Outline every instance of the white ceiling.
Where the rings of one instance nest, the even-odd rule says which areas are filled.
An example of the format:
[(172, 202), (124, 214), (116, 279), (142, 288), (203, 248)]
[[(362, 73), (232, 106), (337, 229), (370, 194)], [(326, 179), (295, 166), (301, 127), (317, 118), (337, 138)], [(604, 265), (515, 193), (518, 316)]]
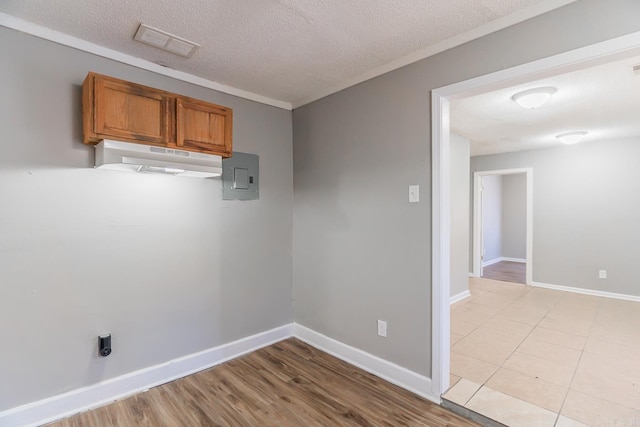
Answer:
[[(104, 0), (98, 1), (76, 0), (1, 0), (0, 12), (121, 52), (216, 82), (297, 105), (309, 102), (398, 66), (437, 52), (574, 1), (570, 0), (261, 0)], [(141, 22), (195, 42), (202, 46), (191, 58), (187, 59), (133, 41), (133, 36)], [(405, 63), (398, 59), (408, 57)]]
[[(632, 66), (640, 64), (640, 55), (613, 62), (538, 80), (533, 82), (457, 100), (451, 102), (451, 130), (471, 141), (471, 155), (491, 154), (561, 146), (555, 135), (572, 131), (589, 131), (583, 141), (590, 141), (640, 137), (640, 74), (634, 74)], [(557, 91), (546, 104), (536, 109), (524, 109), (511, 99), (514, 94), (523, 90), (548, 86), (556, 87)]]

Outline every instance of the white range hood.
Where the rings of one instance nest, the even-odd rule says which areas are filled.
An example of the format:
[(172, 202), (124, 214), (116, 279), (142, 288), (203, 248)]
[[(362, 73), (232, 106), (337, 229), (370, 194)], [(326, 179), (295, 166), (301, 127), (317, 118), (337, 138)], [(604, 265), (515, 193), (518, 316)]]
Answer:
[(95, 167), (99, 169), (105, 169), (144, 173), (157, 173), (182, 176), (206, 178), (220, 176), (222, 172), (222, 156), (207, 154), (167, 148), (109, 140), (103, 140), (95, 146)]

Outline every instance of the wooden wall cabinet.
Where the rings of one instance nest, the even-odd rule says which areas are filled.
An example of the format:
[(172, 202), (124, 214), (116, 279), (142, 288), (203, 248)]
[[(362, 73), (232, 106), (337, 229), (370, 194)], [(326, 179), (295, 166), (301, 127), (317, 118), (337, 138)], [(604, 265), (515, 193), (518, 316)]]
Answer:
[(230, 109), (184, 97), (178, 97), (176, 101), (177, 113), (177, 127), (176, 140), (177, 146), (187, 150), (210, 152), (231, 152), (232, 113)]
[(90, 72), (83, 83), (83, 127), (85, 144), (96, 144), (104, 139), (110, 139), (193, 151), (230, 157), (232, 153), (232, 137), (233, 119), (232, 110), (229, 108)]

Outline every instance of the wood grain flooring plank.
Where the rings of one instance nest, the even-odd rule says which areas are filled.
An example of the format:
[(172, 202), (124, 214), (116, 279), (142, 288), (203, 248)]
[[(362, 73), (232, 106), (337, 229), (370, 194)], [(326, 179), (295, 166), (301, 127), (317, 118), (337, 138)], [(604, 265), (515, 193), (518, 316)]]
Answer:
[(464, 426), (472, 427), (476, 424), (422, 398), (293, 338), (278, 343), (220, 365), (157, 387), (120, 401), (50, 424), (50, 427), (118, 427), (144, 426), (165, 427), (200, 426), (204, 427), (239, 426), (309, 427), (313, 426), (368, 427), (428, 426), (433, 427)]
[(526, 284), (526, 264), (522, 263), (507, 261), (501, 261), (483, 268), (482, 277), (490, 279), (515, 283)]
[(244, 376), (243, 380), (256, 390), (263, 396), (265, 400), (271, 399), (271, 407), (274, 415), (280, 417), (284, 417), (283, 411), (289, 419), (296, 420), (302, 423), (316, 423), (327, 420), (312, 416), (318, 412), (308, 403), (304, 397), (293, 392), (289, 384), (290, 379), (283, 380), (272, 371), (262, 369)]

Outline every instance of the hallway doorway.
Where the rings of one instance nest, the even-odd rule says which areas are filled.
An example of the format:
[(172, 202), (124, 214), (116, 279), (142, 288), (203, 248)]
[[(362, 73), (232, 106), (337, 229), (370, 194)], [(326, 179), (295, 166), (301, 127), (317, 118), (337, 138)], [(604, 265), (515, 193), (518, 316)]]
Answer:
[(475, 171), (474, 177), (472, 252), (473, 276), (523, 284), (531, 284), (532, 246), (532, 168), (515, 169), (487, 171)]

